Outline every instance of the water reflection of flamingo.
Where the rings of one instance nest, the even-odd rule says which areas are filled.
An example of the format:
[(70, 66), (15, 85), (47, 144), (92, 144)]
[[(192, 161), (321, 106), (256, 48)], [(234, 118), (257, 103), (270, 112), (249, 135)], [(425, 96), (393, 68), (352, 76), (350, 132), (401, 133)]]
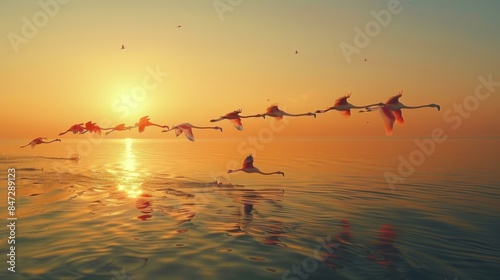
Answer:
[(153, 204), (151, 199), (151, 195), (147, 194), (140, 194), (135, 203), (136, 208), (143, 214), (137, 217), (140, 220), (144, 221), (152, 217), (152, 212), (154, 212), (153, 208)]
[(397, 263), (400, 258), (401, 253), (394, 243), (397, 236), (395, 231), (392, 225), (388, 224), (385, 224), (381, 226), (377, 232), (377, 239), (374, 245), (374, 249), (382, 258), (377, 258), (376, 254), (369, 254), (369, 259), (375, 262), (380, 265), (390, 267), (395, 267)]
[(283, 242), (282, 239), (288, 232), (286, 224), (278, 220), (272, 220), (267, 218), (256, 210), (256, 205), (266, 202), (270, 203), (274, 203), (281, 200), (284, 192), (282, 189), (264, 189), (256, 191), (256, 190), (236, 188), (224, 188), (218, 190), (224, 190), (231, 196), (233, 200), (242, 206), (242, 212), (237, 212), (238, 221), (233, 224), (237, 227), (230, 233), (243, 233), (262, 238), (262, 243), (267, 245), (286, 246)]

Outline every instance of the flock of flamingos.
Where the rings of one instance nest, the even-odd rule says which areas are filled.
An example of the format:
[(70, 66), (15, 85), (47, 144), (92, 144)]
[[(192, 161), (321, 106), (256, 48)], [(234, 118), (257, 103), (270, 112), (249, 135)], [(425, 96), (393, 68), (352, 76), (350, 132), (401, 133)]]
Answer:
[[(226, 119), (231, 121), (237, 130), (243, 130), (243, 126), (241, 122), (241, 118), (263, 117), (269, 116), (279, 120), (286, 116), (294, 117), (303, 116), (312, 116), (316, 119), (316, 114), (325, 113), (331, 110), (339, 110), (344, 117), (349, 117), (351, 114), (351, 109), (362, 109), (358, 112), (369, 112), (378, 110), (382, 117), (386, 135), (392, 135), (394, 122), (403, 125), (404, 121), (401, 109), (415, 109), (427, 107), (436, 108), (440, 111), (440, 105), (435, 104), (431, 104), (416, 106), (407, 106), (398, 101), (402, 94), (400, 91), (398, 94), (389, 98), (387, 102), (383, 103), (376, 103), (363, 106), (355, 106), (347, 101), (351, 94), (339, 98), (335, 101), (334, 105), (324, 110), (318, 110), (313, 113), (312, 112), (297, 114), (291, 114), (280, 110), (276, 104), (268, 107), (265, 113), (245, 116), (241, 116), (242, 109), (228, 113), (220, 118), (210, 120), (210, 122), (217, 122)], [(177, 137), (183, 132), (190, 141), (195, 141), (192, 129), (216, 129), (222, 131), (222, 128), (218, 126), (195, 126), (189, 123), (184, 123), (170, 127), (166, 125), (161, 125), (150, 122), (149, 116), (144, 116), (133, 126), (128, 126), (121, 124), (108, 128), (101, 128), (97, 124), (90, 121), (85, 124), (81, 123), (73, 125), (64, 132), (59, 133), (60, 136), (72, 131), (73, 134), (96, 133), (101, 135), (102, 131), (106, 131), (106, 135), (114, 131), (119, 131), (130, 130), (133, 128), (138, 128), (139, 134), (143, 132), (147, 126), (155, 126), (166, 129), (161, 132), (174, 131)], [(267, 173), (261, 171), (253, 166), (253, 158), (250, 154), (244, 161), (242, 168), (235, 170), (228, 170), (228, 174), (239, 171), (250, 173), (259, 173), (264, 175), (279, 174), (285, 176), (283, 172), (279, 171)], [(44, 141), (45, 137), (38, 137), (20, 148), (30, 146), (33, 148), (39, 144), (45, 144), (55, 142), (61, 142), (60, 138), (49, 141)]]

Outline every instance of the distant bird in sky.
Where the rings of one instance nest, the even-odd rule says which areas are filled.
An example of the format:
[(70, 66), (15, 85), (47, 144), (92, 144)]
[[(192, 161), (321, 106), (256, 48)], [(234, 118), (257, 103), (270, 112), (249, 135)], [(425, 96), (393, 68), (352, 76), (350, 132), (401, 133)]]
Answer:
[(298, 50), (297, 51), (296, 49), (295, 54), (298, 54)]
[(285, 116), (289, 116), (293, 117), (300, 116), (312, 116), (315, 118), (316, 118), (316, 114), (311, 112), (300, 114), (291, 114), (283, 111), (279, 109), (277, 104), (273, 104), (267, 108), (266, 113), (263, 114), (265, 118), (265, 116), (269, 116), (273, 117), (278, 120), (282, 119), (284, 115)]
[(404, 120), (403, 118), (401, 109), (415, 109), (427, 107), (437, 108), (438, 111), (440, 111), (440, 105), (435, 104), (431, 104), (416, 106), (407, 106), (400, 102), (399, 103), (399, 98), (402, 96), (403, 90), (396, 95), (388, 99), (388, 100), (385, 104), (389, 106), (391, 110), (395, 117), (396, 122), (400, 125), (404, 125)]
[(135, 124), (135, 127), (138, 127), (139, 132), (142, 133), (145, 129), (146, 126), (157, 126), (162, 128), (166, 128), (168, 129), (169, 127), (165, 125), (161, 125), (153, 123), (150, 122), (149, 116), (145, 116), (141, 118), (138, 123)]
[(191, 141), (195, 141), (195, 139), (192, 130), (193, 128), (200, 129), (217, 129), (221, 131), (222, 133), (222, 128), (217, 126), (211, 127), (203, 127), (195, 126), (189, 123), (184, 123), (174, 126), (172, 126), (172, 128), (165, 130), (161, 131), (163, 132), (167, 132), (173, 130), (175, 131), (176, 137), (183, 133), (185, 134), (187, 138)]
[(367, 62), (367, 59), (365, 57), (364, 61)]
[(335, 110), (340, 111), (343, 116), (347, 118), (351, 115), (350, 109), (364, 109), (367, 107), (375, 106), (379, 106), (383, 104), (382, 103), (370, 104), (371, 105), (361, 106), (355, 106), (348, 102), (347, 99), (350, 98), (351, 94), (349, 94), (339, 98), (335, 101), (334, 106), (328, 108), (324, 110), (318, 110), (314, 113), (325, 113), (331, 110)]
[(123, 43), (121, 46), (121, 50), (125, 49), (125, 47)]
[(180, 28), (182, 27), (182, 25), (178, 25), (175, 27)]
[(92, 122), (93, 121), (87, 121), (89, 122), (85, 123), (85, 128), (88, 130), (82, 133), (86, 133), (87, 131), (91, 133), (96, 133), (100, 135), (101, 135), (101, 129), (97, 124)]
[(238, 115), (243, 111), (240, 109), (229, 113), (217, 119), (213, 119), (209, 121), (211, 122), (215, 122), (220, 121), (225, 119), (229, 120), (234, 123), (235, 128), (241, 131), (243, 130), (243, 126), (241, 122), (241, 118), (264, 117), (264, 115), (260, 114), (254, 115), (242, 116)]
[(82, 134), (86, 132), (85, 127), (84, 128), (83, 123), (79, 123), (81, 124), (76, 124), (71, 126), (69, 129), (64, 132), (59, 133), (59, 136), (63, 135), (69, 132), (73, 132), (71, 133), (75, 134), (79, 133)]
[(44, 137), (39, 137), (33, 140), (29, 143), (23, 146), (20, 146), (20, 148), (23, 148), (31, 145), (32, 148), (39, 144), (46, 144), (51, 143), (56, 141), (61, 142), (61, 140), (60, 139), (56, 139), (49, 141), (43, 141), (44, 139), (48, 139)]
[(101, 130), (111, 130), (105, 133), (105, 135), (107, 135), (114, 131), (118, 131), (131, 130), (133, 128), (135, 128), (135, 126), (130, 126), (126, 127), (125, 124), (120, 124), (112, 128), (101, 128)]
[(284, 173), (280, 171), (277, 171), (268, 173), (260, 171), (259, 169), (253, 166), (253, 162), (254, 160), (252, 155), (250, 155), (246, 157), (243, 163), (243, 167), (239, 169), (233, 170), (228, 170), (227, 173), (232, 173), (242, 171), (242, 172), (251, 173), (258, 173), (264, 175), (280, 174), (284, 177)]

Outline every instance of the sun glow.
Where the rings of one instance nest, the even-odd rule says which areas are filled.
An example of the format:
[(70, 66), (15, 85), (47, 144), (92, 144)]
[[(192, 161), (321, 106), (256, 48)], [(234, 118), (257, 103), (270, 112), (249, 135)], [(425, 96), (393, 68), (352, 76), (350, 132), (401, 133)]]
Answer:
[(124, 171), (122, 176), (120, 178), (121, 183), (118, 186), (118, 190), (122, 191), (126, 193), (128, 197), (132, 198), (136, 198), (143, 193), (140, 188), (142, 184), (140, 178), (140, 174), (136, 172), (137, 166), (136, 157), (134, 153), (133, 146), (133, 139), (127, 137), (124, 142), (125, 142), (125, 147), (124, 158), (122, 162), (122, 166)]

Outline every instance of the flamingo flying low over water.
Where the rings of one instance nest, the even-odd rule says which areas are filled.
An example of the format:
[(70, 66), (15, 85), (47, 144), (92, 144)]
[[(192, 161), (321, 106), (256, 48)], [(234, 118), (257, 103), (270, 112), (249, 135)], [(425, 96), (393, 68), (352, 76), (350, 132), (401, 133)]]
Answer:
[(102, 128), (102, 130), (111, 130), (105, 133), (105, 135), (107, 135), (112, 132), (114, 131), (118, 131), (131, 130), (133, 128), (135, 128), (135, 126), (130, 126), (126, 127), (125, 124), (120, 124), (112, 128)]
[(219, 129), (222, 133), (222, 128), (217, 126), (211, 127), (200, 127), (192, 125), (189, 123), (184, 123), (174, 126), (172, 126), (172, 128), (165, 130), (161, 131), (163, 132), (167, 132), (173, 130), (175, 131), (176, 137), (183, 133), (185, 134), (187, 138), (191, 141), (195, 141), (195, 139), (192, 130), (193, 128), (200, 129)]
[(260, 171), (259, 169), (253, 166), (253, 157), (254, 156), (250, 155), (246, 157), (243, 163), (243, 167), (239, 169), (233, 170), (228, 170), (227, 173), (232, 173), (240, 171), (248, 173), (258, 173), (264, 175), (280, 174), (284, 177), (284, 173), (280, 171), (277, 171), (268, 173)]
[(350, 109), (363, 109), (367, 107), (375, 106), (379, 106), (383, 104), (381, 103), (377, 103), (364, 106), (355, 106), (348, 102), (347, 99), (350, 98), (351, 94), (349, 94), (339, 98), (335, 101), (334, 106), (330, 107), (325, 110), (318, 110), (314, 113), (325, 113), (331, 110), (336, 110), (340, 111), (343, 116), (347, 118), (351, 115)]
[(82, 134), (86, 132), (85, 127), (84, 128), (83, 123), (79, 123), (81, 124), (76, 124), (72, 126), (67, 130), (58, 134), (60, 136), (65, 134), (69, 132), (73, 132), (71, 133), (76, 134), (78, 133)]
[(243, 126), (241, 122), (241, 118), (264, 117), (265, 116), (261, 114), (245, 116), (240, 116), (239, 114), (243, 111), (240, 109), (229, 113), (217, 119), (213, 119), (209, 121), (211, 122), (215, 122), (227, 119), (234, 123), (235, 128), (241, 131), (243, 130)]
[(285, 116), (293, 116), (291, 117), (300, 116), (314, 116), (314, 118), (316, 118), (316, 114), (311, 112), (300, 114), (290, 114), (279, 109), (277, 104), (273, 104), (267, 108), (266, 113), (263, 114), (265, 118), (266, 115), (269, 116), (273, 117), (278, 120), (282, 119), (284, 115)]
[(135, 127), (138, 127), (139, 132), (142, 133), (145, 129), (146, 126), (157, 126), (162, 128), (166, 128), (168, 129), (169, 127), (165, 125), (161, 125), (153, 123), (150, 122), (149, 116), (143, 116), (139, 121), (139, 123), (136, 123)]
[(43, 141), (44, 139), (48, 139), (44, 137), (39, 137), (33, 140), (29, 143), (25, 145), (20, 147), (21, 148), (23, 148), (31, 145), (32, 148), (39, 144), (46, 144), (51, 143), (56, 141), (61, 142), (61, 140), (60, 139), (56, 139), (49, 141)]

